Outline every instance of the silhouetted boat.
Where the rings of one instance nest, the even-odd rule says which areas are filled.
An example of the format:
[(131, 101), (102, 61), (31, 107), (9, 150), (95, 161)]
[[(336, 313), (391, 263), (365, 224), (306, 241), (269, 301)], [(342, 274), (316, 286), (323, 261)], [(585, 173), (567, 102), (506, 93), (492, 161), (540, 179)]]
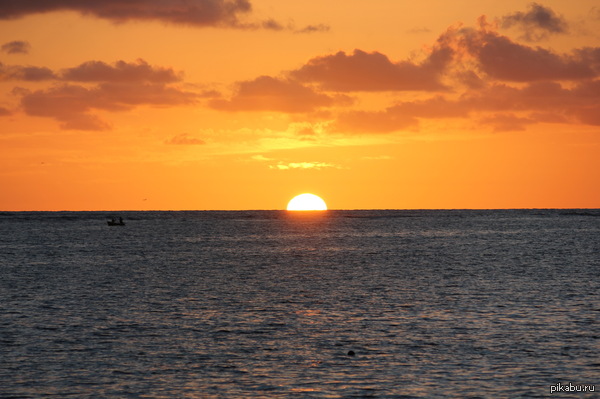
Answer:
[(125, 224), (122, 218), (119, 218), (119, 221), (117, 221), (114, 219), (110, 220), (112, 221), (107, 221), (108, 226), (125, 226)]

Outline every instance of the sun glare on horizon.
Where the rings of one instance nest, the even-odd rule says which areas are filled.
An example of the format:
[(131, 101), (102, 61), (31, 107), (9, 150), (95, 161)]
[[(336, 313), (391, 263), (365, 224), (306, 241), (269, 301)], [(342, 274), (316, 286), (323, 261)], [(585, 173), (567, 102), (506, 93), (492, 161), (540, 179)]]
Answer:
[(290, 200), (287, 206), (287, 211), (320, 211), (327, 210), (327, 206), (323, 199), (316, 195), (308, 193), (304, 193), (297, 196)]

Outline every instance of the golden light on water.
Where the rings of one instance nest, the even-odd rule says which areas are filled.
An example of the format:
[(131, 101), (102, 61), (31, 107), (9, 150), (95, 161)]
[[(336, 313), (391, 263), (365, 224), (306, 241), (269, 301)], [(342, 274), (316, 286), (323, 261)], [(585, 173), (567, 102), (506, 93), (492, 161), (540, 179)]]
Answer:
[(287, 211), (320, 211), (327, 210), (327, 206), (324, 200), (318, 196), (313, 194), (308, 193), (304, 193), (297, 196), (290, 200), (287, 206)]

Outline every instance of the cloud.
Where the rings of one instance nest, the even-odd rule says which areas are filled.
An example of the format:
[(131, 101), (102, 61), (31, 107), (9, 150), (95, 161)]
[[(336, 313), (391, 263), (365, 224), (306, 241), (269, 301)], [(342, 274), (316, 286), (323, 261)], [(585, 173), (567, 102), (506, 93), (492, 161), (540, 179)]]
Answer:
[[(322, 162), (288, 162), (278, 161), (277, 163), (269, 165), (270, 169), (282, 170), (303, 169), (314, 169), (319, 170), (325, 168), (340, 168), (340, 166), (334, 164)], [(258, 154), (251, 157), (251, 159), (256, 161), (263, 162), (271, 162), (275, 160), (262, 155)]]
[(251, 3), (247, 0), (174, 0), (170, 1), (160, 0), (104, 0), (100, 1), (92, 0), (51, 0), (28, 0), (26, 1), (8, 1), (0, 2), (0, 19), (10, 19), (22, 17), (31, 14), (61, 11), (73, 11), (116, 22), (139, 21), (150, 21), (154, 20), (168, 23), (198, 26), (240, 26), (239, 16), (250, 13), (252, 9)]
[(225, 27), (241, 29), (264, 29), (277, 31), (288, 30), (298, 33), (308, 33), (329, 31), (329, 27), (323, 24), (309, 25), (301, 29), (296, 29), (291, 23), (286, 26), (271, 18), (258, 22), (248, 22), (243, 19), (252, 13), (252, 4), (249, 0), (111, 0), (28, 0), (24, 1), (8, 1), (0, 2), (0, 19), (14, 19), (33, 14), (66, 11), (78, 12), (83, 15), (104, 19), (117, 23), (123, 23), (133, 21), (158, 21), (169, 24), (185, 25), (197, 27)]
[(89, 113), (94, 110), (119, 111), (125, 111), (141, 105), (164, 106), (170, 106), (193, 103), (196, 97), (193, 93), (185, 92), (173, 87), (157, 84), (103, 83), (95, 87), (89, 88), (83, 86), (67, 84), (43, 90), (37, 90), (33, 92), (24, 92), (21, 101), (21, 105), (27, 115), (53, 118), (61, 123), (61, 128), (66, 129), (95, 130), (105, 130), (111, 126), (103, 122), (97, 117)]
[(514, 26), (520, 29), (523, 33), (523, 38), (528, 41), (538, 41), (546, 38), (550, 34), (558, 34), (567, 33), (569, 28), (566, 20), (562, 17), (557, 15), (552, 9), (536, 3), (531, 3), (527, 12), (516, 12), (505, 16), (501, 18), (503, 28), (509, 28)]
[(460, 101), (451, 101), (441, 96), (437, 96), (426, 100), (407, 102), (401, 102), (396, 105), (389, 108), (387, 111), (401, 115), (410, 115), (411, 117), (426, 118), (448, 118), (467, 117), (469, 112)]
[(275, 111), (291, 113), (298, 113), (311, 112), (323, 107), (348, 104), (351, 100), (345, 96), (331, 96), (317, 92), (312, 89), (292, 80), (280, 79), (267, 76), (261, 76), (253, 80), (238, 83), (236, 92), (230, 100), (216, 99), (209, 102), (211, 108), (227, 111)]
[(193, 103), (200, 97), (214, 97), (217, 93), (210, 91), (199, 93), (185, 91), (171, 84), (181, 80), (182, 74), (174, 71), (170, 68), (152, 66), (140, 59), (135, 62), (117, 61), (111, 65), (101, 61), (89, 61), (72, 68), (68, 68), (56, 73), (45, 67), (6, 66), (0, 63), (0, 81), (17, 80), (33, 82), (46, 81), (54, 81), (59, 84), (49, 88), (32, 91), (15, 87), (13, 94), (21, 97), (21, 106), (27, 115), (53, 118), (60, 122), (63, 129), (95, 130), (104, 130), (110, 128), (109, 124), (104, 122), (90, 113), (94, 110), (117, 111), (125, 111), (141, 105), (164, 107)]
[(468, 106), (458, 101), (450, 101), (441, 96), (437, 96), (426, 100), (407, 102), (400, 102), (381, 111), (353, 111), (342, 113), (331, 127), (331, 130), (338, 132), (355, 133), (366, 133), (370, 132), (379, 133), (388, 133), (418, 126), (419, 119), (456, 118), (467, 117), (470, 111)]
[[(523, 130), (535, 123), (600, 124), (600, 94), (600, 47), (574, 48), (570, 52), (560, 53), (542, 47), (520, 44), (501, 34), (481, 16), (477, 27), (452, 27), (440, 35), (425, 61), (419, 64), (412, 62), (393, 63), (385, 55), (357, 50), (351, 55), (341, 52), (336, 54), (312, 59), (299, 69), (291, 72), (289, 76), (303, 83), (315, 83), (322, 89), (330, 92), (402, 90), (408, 89), (399, 78), (409, 76), (411, 71), (430, 74), (429, 83), (434, 82), (438, 85), (436, 91), (431, 87), (421, 86), (420, 99), (399, 101), (380, 110), (354, 109), (335, 113), (328, 124), (326, 132), (352, 134), (387, 133), (418, 128), (421, 121), (441, 118), (471, 121), (495, 131)], [(550, 27), (550, 23), (543, 25), (542, 19), (538, 17), (538, 25)], [(420, 84), (416, 76), (410, 84)]]
[(348, 134), (389, 133), (418, 127), (420, 120), (460, 118), (478, 121), (481, 126), (488, 127), (497, 132), (523, 130), (529, 125), (539, 123), (558, 123), (600, 125), (600, 80), (585, 80), (570, 88), (563, 87), (560, 83), (547, 81), (529, 83), (523, 86), (515, 87), (502, 83), (495, 83), (479, 89), (466, 92), (455, 99), (438, 96), (429, 99), (418, 101), (399, 102), (380, 111), (366, 111), (356, 110), (339, 113), (327, 131)]
[(586, 48), (581, 48), (574, 51), (574, 54), (578, 57), (584, 62), (588, 64), (595, 72), (596, 76), (600, 76), (600, 47), (584, 47)]
[(599, 72), (593, 68), (590, 62), (599, 58), (596, 52), (600, 52), (600, 48), (589, 48), (584, 50), (576, 51), (571, 54), (558, 54), (552, 51), (539, 47), (532, 47), (516, 43), (507, 37), (486, 29), (466, 29), (461, 31), (458, 41), (461, 48), (475, 58), (480, 69), (490, 77), (495, 79), (518, 82), (524, 82), (542, 80), (575, 80), (593, 78)]
[(284, 30), (285, 28), (282, 24), (277, 21), (273, 19), (269, 19), (264, 21), (261, 23), (262, 28), (270, 30), (279, 31)]
[(57, 78), (53, 71), (48, 68), (44, 67), (9, 65), (4, 65), (0, 62), (0, 81), (16, 80), (25, 81), (36, 82), (48, 80), (52, 80)]
[(126, 82), (131, 83), (139, 82), (160, 83), (172, 83), (182, 80), (182, 74), (176, 72), (171, 68), (159, 67), (150, 65), (141, 58), (134, 62), (128, 62), (120, 60), (111, 65), (101, 61), (91, 61), (85, 62), (76, 67), (64, 69), (57, 74), (50, 69), (45, 67), (25, 66), (14, 65), (12, 66), (0, 64), (0, 80), (15, 80), (30, 81), (59, 80), (71, 82), (107, 82), (122, 83)]
[(201, 139), (195, 138), (185, 133), (184, 133), (177, 135), (166, 141), (165, 144), (174, 145), (203, 145), (207, 143)]
[(531, 119), (527, 118), (519, 117), (513, 114), (494, 114), (494, 115), (485, 117), (480, 120), (480, 123), (491, 126), (494, 132), (517, 131), (521, 130), (525, 130), (526, 125), (531, 124), (536, 122)]
[(3, 107), (0, 107), (0, 117), (4, 116), (8, 116), (12, 115), (12, 112), (9, 110)]
[(83, 63), (77, 67), (65, 69), (60, 73), (63, 80), (79, 82), (142, 82), (169, 83), (181, 80), (180, 74), (175, 73), (172, 68), (155, 67), (150, 65), (142, 59), (139, 59), (135, 62), (130, 63), (120, 60), (111, 65), (100, 61), (90, 61)]
[(28, 54), (29, 50), (30, 50), (31, 46), (28, 42), (24, 41), (13, 41), (3, 44), (0, 48), (0, 50), (8, 54)]
[(251, 157), (252, 160), (261, 161), (261, 162), (266, 161), (271, 161), (274, 159), (266, 157), (260, 154), (259, 154)]
[(581, 122), (589, 125), (600, 126), (600, 105), (596, 104), (595, 106), (586, 107), (582, 108), (577, 111), (577, 115)]
[(295, 30), (295, 33), (308, 33), (327, 32), (331, 30), (330, 26), (323, 24), (318, 24), (316, 25), (308, 25), (301, 29), (299, 29)]
[(329, 128), (329, 131), (352, 134), (375, 133), (389, 133), (418, 125), (418, 120), (414, 117), (410, 115), (406, 115), (396, 112), (391, 107), (383, 111), (367, 111), (355, 110), (339, 114), (336, 120)]
[(294, 169), (313, 169), (320, 170), (324, 168), (341, 168), (338, 166), (333, 164), (321, 162), (298, 162), (286, 163), (280, 162), (275, 165), (269, 165), (269, 169), (287, 170)]
[(405, 31), (406, 33), (411, 34), (417, 34), (430, 33), (432, 32), (431, 29), (430, 29), (426, 27), (415, 27)]
[(452, 51), (448, 48), (436, 48), (424, 63), (418, 64), (408, 61), (394, 63), (384, 54), (377, 52), (370, 53), (357, 49), (350, 56), (342, 51), (332, 55), (315, 57), (299, 69), (291, 72), (290, 76), (302, 82), (318, 83), (323, 89), (328, 90), (345, 92), (354, 91), (398, 91), (413, 90), (436, 91), (446, 89), (440, 81), (440, 75), (452, 57)]
[(472, 110), (481, 111), (529, 111), (561, 113), (569, 113), (574, 109), (596, 105), (600, 105), (600, 81), (585, 81), (570, 89), (565, 88), (558, 82), (534, 82), (522, 87), (513, 87), (502, 84), (497, 84), (480, 91), (463, 96), (459, 103)]

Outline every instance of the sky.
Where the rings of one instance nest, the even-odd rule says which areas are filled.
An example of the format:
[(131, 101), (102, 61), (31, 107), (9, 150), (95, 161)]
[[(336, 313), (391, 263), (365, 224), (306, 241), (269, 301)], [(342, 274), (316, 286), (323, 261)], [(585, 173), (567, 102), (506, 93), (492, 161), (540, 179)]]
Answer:
[(600, 208), (600, 7), (596, 0), (503, 1), (481, 0), (432, 1), (376, 0), (180, 0), (8, 0), (0, 3), (0, 211), (49, 210), (215, 210), (284, 209), (293, 196), (307, 192), (322, 196), (330, 209), (486, 209), (509, 208)]

